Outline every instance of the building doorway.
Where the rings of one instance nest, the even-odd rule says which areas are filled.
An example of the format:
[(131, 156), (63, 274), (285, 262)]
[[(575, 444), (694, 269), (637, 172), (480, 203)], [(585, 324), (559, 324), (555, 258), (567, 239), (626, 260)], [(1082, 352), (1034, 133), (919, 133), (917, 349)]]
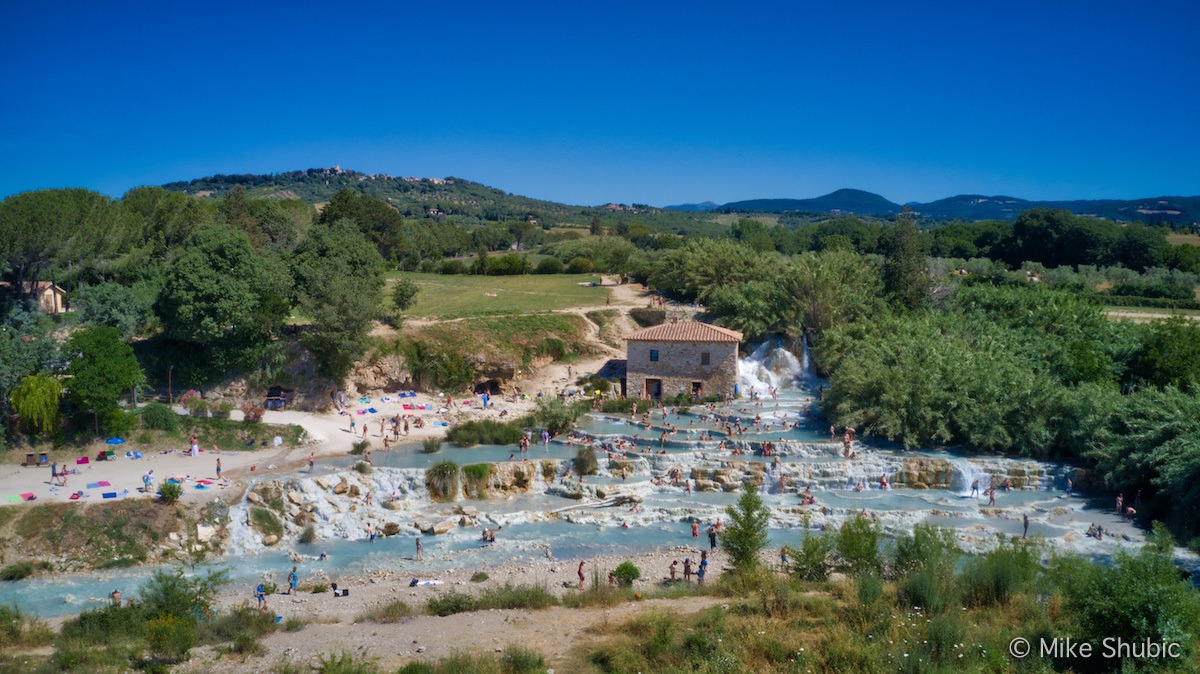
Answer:
[(698, 397), (702, 397), (703, 393), (703, 382), (699, 381), (693, 381), (691, 385), (691, 391), (692, 395)]
[(645, 394), (647, 398), (657, 400), (662, 398), (662, 379), (645, 379)]

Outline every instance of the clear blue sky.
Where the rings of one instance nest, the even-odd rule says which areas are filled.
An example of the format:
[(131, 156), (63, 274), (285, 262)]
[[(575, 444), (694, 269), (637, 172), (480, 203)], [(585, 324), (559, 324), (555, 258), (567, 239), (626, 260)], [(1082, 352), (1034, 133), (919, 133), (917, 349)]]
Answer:
[(687, 201), (816, 196), (840, 187), (861, 187), (897, 201), (928, 200), (963, 193), (1008, 194), (1032, 199), (1200, 195), (1200, 2), (1160, 2), (733, 2), (393, 2), (183, 3), (17, 2), (0, 3), (0, 196), (42, 187), (81, 186), (118, 196), (131, 187), (222, 173), (269, 172), (329, 166), (403, 175), (464, 177), (520, 194), (575, 203), (638, 202), (662, 205)]

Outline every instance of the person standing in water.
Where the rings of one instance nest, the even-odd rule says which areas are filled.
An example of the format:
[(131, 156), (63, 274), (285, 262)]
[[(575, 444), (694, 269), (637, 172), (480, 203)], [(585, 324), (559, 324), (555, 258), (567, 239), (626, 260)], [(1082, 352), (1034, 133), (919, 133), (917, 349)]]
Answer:
[(1023, 531), (1022, 540), (1026, 539), (1028, 533), (1029, 525), (1029, 520), (1027, 512), (1026, 514), (1023, 514)]
[(418, 537), (416, 540), (416, 561), (423, 561), (423, 547), (421, 539)]

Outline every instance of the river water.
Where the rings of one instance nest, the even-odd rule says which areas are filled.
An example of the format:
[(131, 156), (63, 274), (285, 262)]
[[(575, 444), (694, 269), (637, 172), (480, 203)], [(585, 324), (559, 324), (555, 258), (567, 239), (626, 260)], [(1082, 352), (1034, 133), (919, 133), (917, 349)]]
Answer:
[[(563, 476), (580, 445), (562, 440), (535, 444), (524, 454), (510, 446), (446, 447), (434, 455), (409, 446), (372, 454), (376, 469), (370, 476), (352, 472), (353, 457), (326, 462), (317, 474), (298, 473), (270, 478), (313, 508), (318, 541), (308, 546), (294, 542), (301, 527), (291, 524), (284, 543), (268, 548), (248, 525), (249, 503), (233, 504), (224, 559), (234, 582), (249, 588), (265, 577), (280, 582), (287, 576), (293, 551), (305, 557), (305, 577), (320, 573), (334, 578), (387, 568), (427, 578), (449, 568), (485, 568), (504, 560), (585, 559), (693, 545), (691, 521), (700, 521), (702, 530), (739, 497), (733, 486), (752, 476), (771, 511), (770, 545), (797, 544), (804, 536), (863, 512), (877, 520), (886, 532), (897, 535), (924, 521), (953, 529), (966, 551), (982, 551), (1023, 532), (1022, 515), (1030, 516), (1029, 535), (1046, 539), (1048, 549), (1105, 558), (1118, 546), (1140, 546), (1142, 533), (1107, 512), (1091, 509), (1085, 499), (1064, 494), (1069, 466), (997, 456), (964, 456), (942, 451), (906, 451), (881, 443), (855, 442), (853, 459), (844, 457), (842, 443), (816, 414), (816, 396), (823, 383), (811, 370), (806, 347), (799, 359), (776, 343), (763, 343), (739, 363), (740, 398), (728, 406), (653, 413), (647, 425), (629, 415), (592, 415), (579, 426), (579, 433), (593, 441), (601, 472), (582, 483)], [(141, 568), (5, 583), (0, 587), (0, 602), (12, 602), (43, 616), (72, 614), (98, 604), (116, 587), (131, 596), (154, 569)], [(510, 456), (524, 463), (529, 489), (487, 499), (433, 503), (425, 485), (425, 469), (436, 462), (508, 464)], [(414, 561), (416, 531), (406, 523), (459, 519), (452, 509), (477, 509), (478, 522), (438, 536), (422, 535), (425, 562)], [(373, 504), (332, 493), (329, 486), (344, 478), (375, 494)], [(367, 525), (401, 522), (402, 534), (367, 542)], [(635, 513), (628, 506), (588, 507), (602, 496), (627, 495), (641, 502)], [(973, 496), (971, 486), (977, 480), (983, 493), (995, 476), (997, 486), (1008, 479), (1014, 488), (997, 490), (995, 506), (987, 507), (987, 495)], [(1102, 542), (1083, 536), (1092, 521), (1117, 534)], [(479, 539), (482, 527), (498, 529), (496, 544), (484, 546)], [(607, 456), (600, 446), (628, 442), (634, 449)], [(740, 420), (743, 433), (727, 434), (713, 426), (716, 419), (735, 427)], [(678, 484), (658, 479), (675, 471), (689, 479)], [(803, 506), (798, 491), (811, 490), (816, 504)], [(775, 456), (761, 456), (764, 442), (775, 444)], [(1181, 563), (1194, 567), (1196, 558), (1181, 552)], [(382, 507), (392, 497), (392, 510)]]

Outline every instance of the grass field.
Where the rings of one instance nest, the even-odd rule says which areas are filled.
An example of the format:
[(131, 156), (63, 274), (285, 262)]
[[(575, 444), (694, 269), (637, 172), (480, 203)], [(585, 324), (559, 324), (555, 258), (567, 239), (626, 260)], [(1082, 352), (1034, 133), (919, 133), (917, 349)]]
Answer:
[(1167, 241), (1174, 245), (1188, 244), (1193, 245), (1200, 246), (1200, 235), (1180, 233), (1167, 234)]
[(601, 276), (592, 274), (576, 275), (480, 276), (427, 274), (411, 272), (397, 272), (388, 275), (389, 297), (386, 301), (390, 309), (390, 288), (397, 278), (405, 278), (414, 281), (420, 288), (415, 305), (404, 314), (416, 318), (436, 318), (444, 320), (456, 318), (542, 312), (577, 306), (593, 306), (605, 304), (609, 291), (600, 287), (587, 287), (579, 284), (599, 281)]

